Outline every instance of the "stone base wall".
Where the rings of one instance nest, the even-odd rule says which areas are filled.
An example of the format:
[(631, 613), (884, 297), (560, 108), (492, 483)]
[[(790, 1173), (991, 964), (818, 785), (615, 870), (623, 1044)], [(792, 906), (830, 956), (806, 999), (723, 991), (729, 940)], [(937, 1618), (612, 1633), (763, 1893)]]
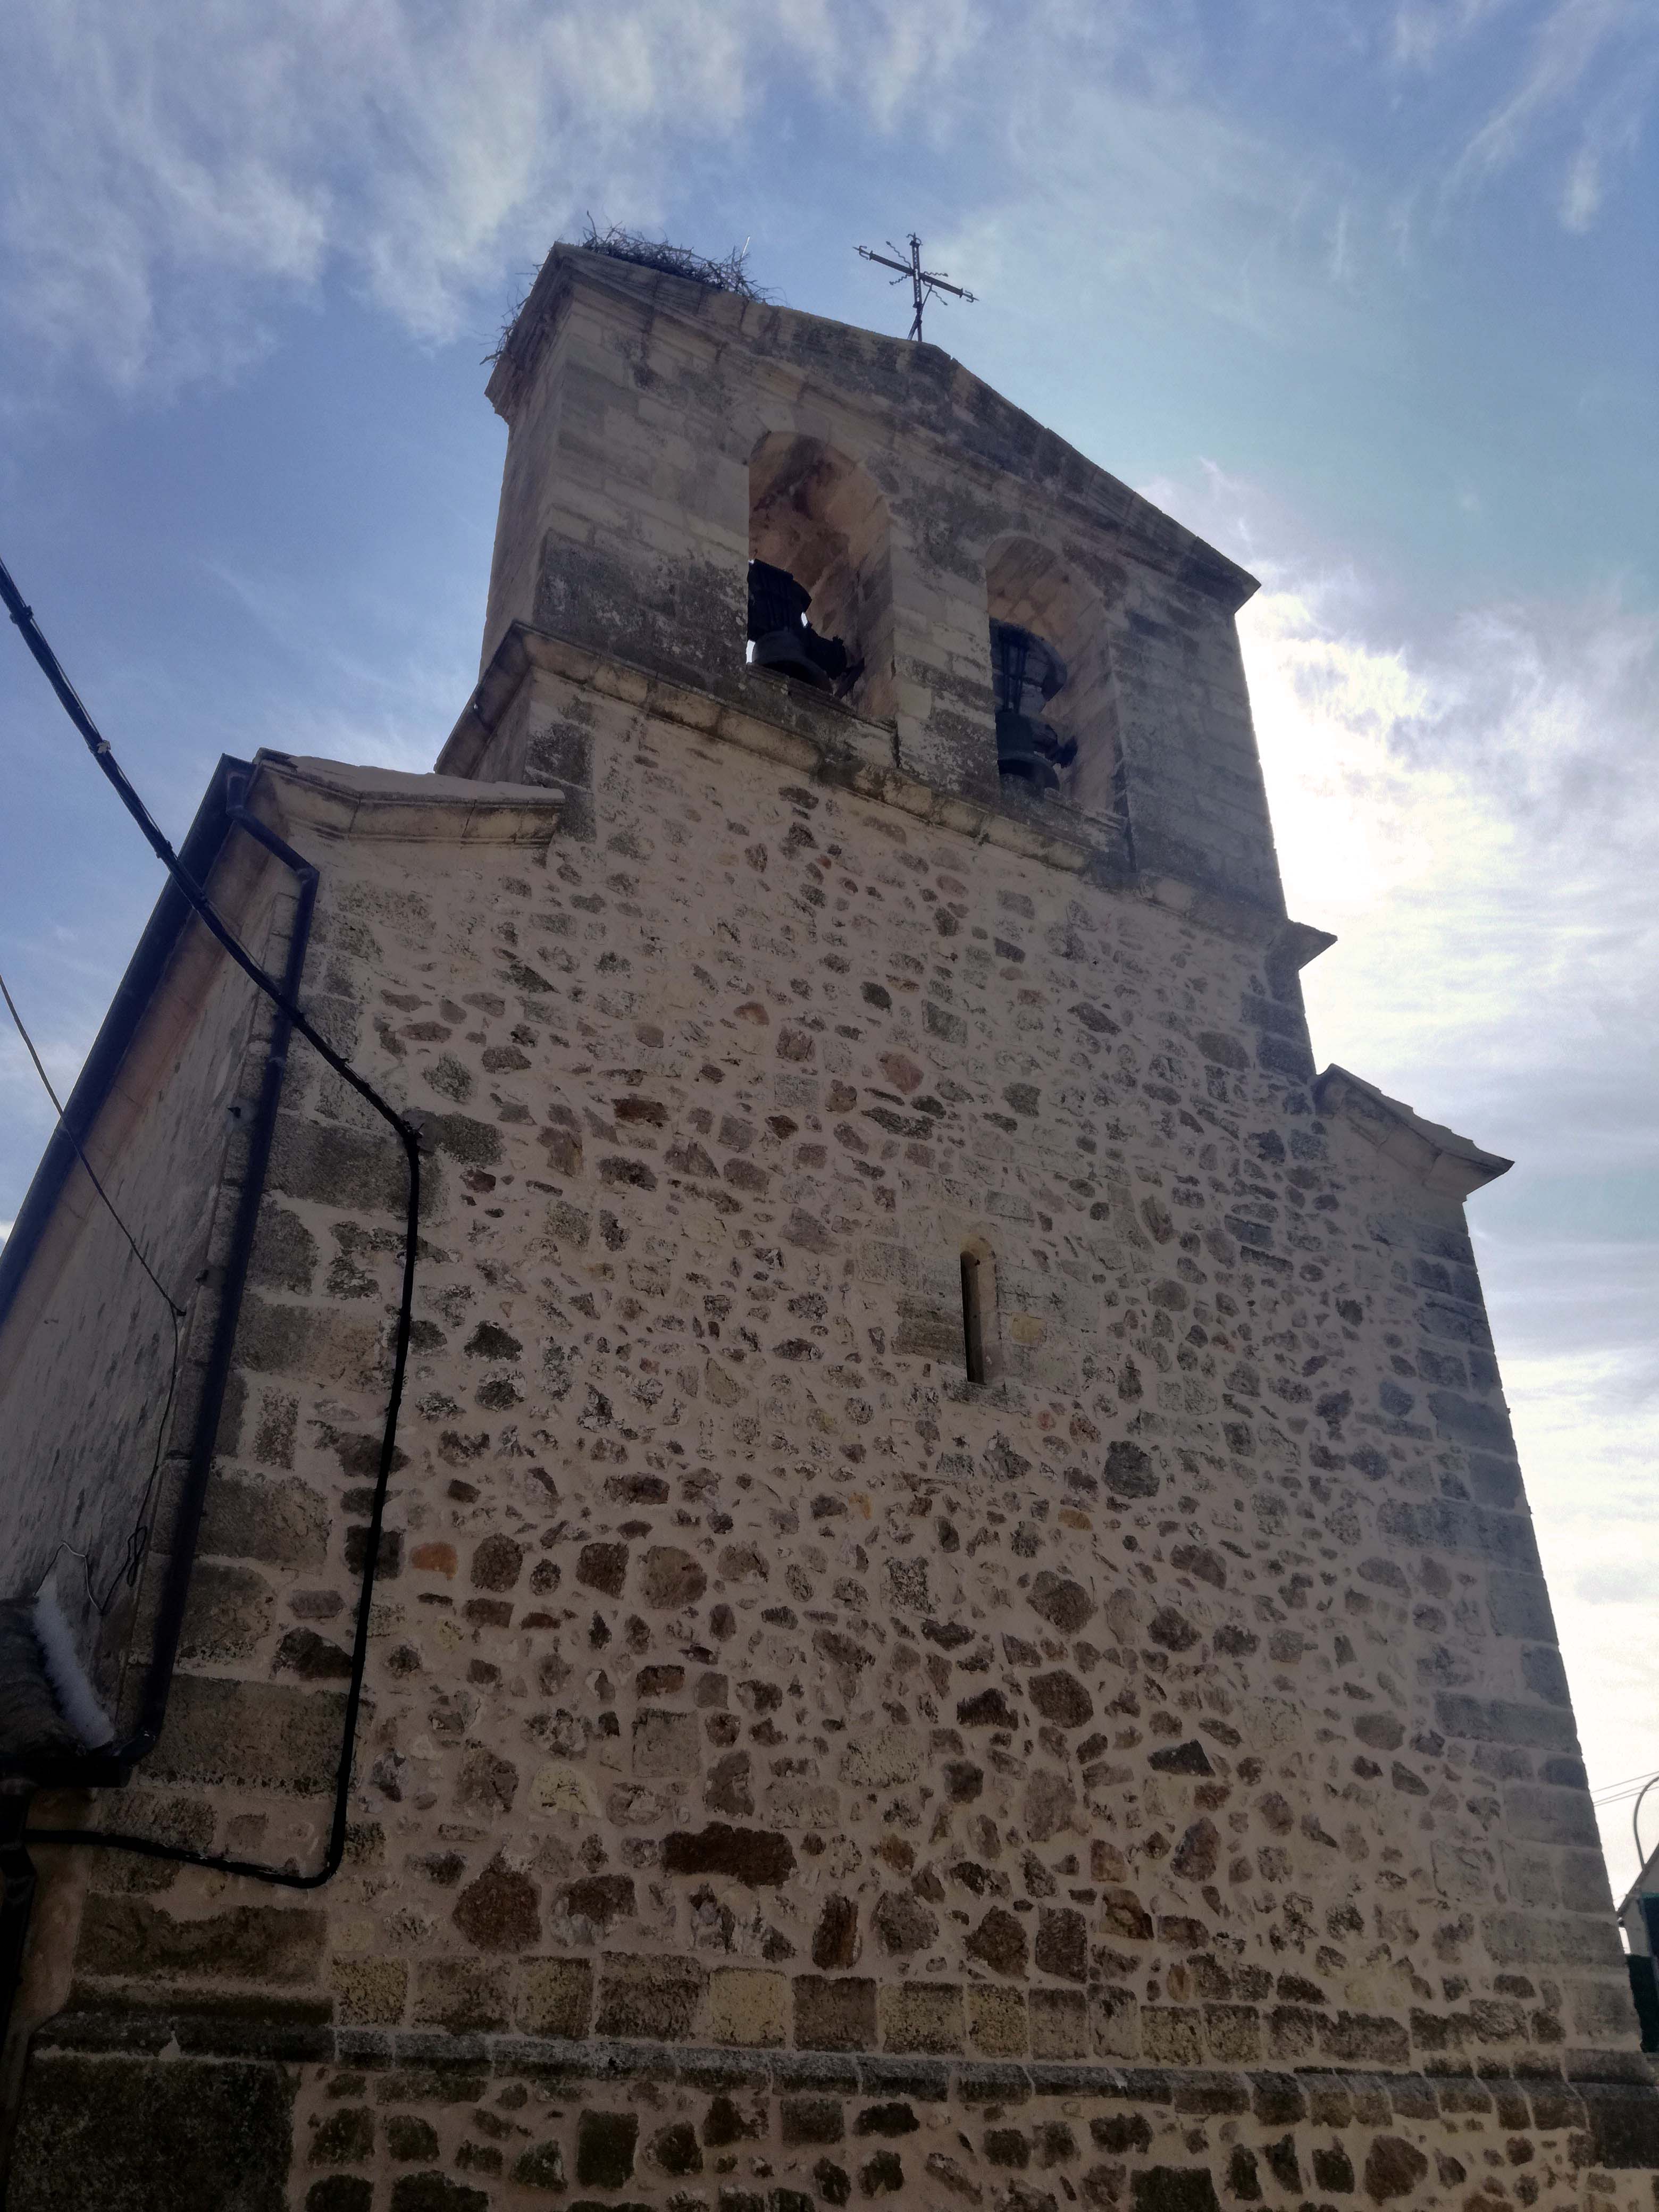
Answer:
[[(1575, 2212), (1647, 2212), (1659, 2153), (1659, 2111), (1650, 2086), (1397, 2073), (1228, 2072), (945, 2061), (861, 2052), (755, 2055), (653, 2043), (279, 2031), (270, 2021), (127, 2021), (118, 2037), (106, 2020), (68, 2018), (40, 2053), (9, 2212), (118, 2205), (126, 2212), (814, 2212), (889, 2198), (945, 2212), (1054, 2212), (1075, 2203), (1128, 2212), (1220, 2212), (1223, 2207), (1575, 2208)], [(239, 2026), (249, 2053), (282, 2046), (328, 2056), (187, 2057), (178, 2039), (235, 2049)], [(140, 2056), (130, 2046), (165, 2039), (169, 2056)]]

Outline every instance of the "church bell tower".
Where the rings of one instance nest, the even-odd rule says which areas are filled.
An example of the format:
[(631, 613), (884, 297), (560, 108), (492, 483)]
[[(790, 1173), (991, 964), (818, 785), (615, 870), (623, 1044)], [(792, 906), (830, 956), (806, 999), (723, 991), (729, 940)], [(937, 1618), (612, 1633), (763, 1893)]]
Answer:
[[(320, 871), (305, 984), (429, 1149), (412, 1366), (376, 1590), (344, 1868), (303, 1894), (179, 1869), (160, 1887), (102, 1863), (79, 1900), (24, 2093), (19, 2186), (33, 2212), (116, 2074), (133, 2112), (248, 2111), (272, 2212), (810, 2212), (879, 2200), (974, 2212), (1386, 2205), (1650, 2212), (1659, 2130), (1462, 1209), (1506, 1164), (1310, 1052), (1297, 973), (1331, 939), (1285, 915), (1234, 622), (1254, 580), (929, 344), (901, 343), (586, 251), (554, 250), (489, 380), (508, 440), (478, 684), (428, 778), (261, 755), (249, 802)], [(363, 1546), (363, 1441), (380, 1419), (399, 1190), (352, 1107), (295, 1053), (283, 1094), (167, 1729), (136, 1784), (197, 1832), (312, 1863)]]

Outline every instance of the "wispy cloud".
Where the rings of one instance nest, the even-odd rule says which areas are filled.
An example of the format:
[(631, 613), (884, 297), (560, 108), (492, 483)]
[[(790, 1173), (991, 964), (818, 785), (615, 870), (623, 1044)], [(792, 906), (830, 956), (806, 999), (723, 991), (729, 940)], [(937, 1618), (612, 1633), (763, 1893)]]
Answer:
[(677, 163), (736, 132), (783, 69), (852, 101), (887, 128), (923, 80), (939, 86), (964, 64), (981, 32), (977, 0), (875, 0), (781, 10), (755, 0), (480, 0), (459, 12), (388, 0), (228, 0), (210, 9), (159, 0), (27, 0), (10, 23), (0, 108), (0, 259), (15, 319), (39, 345), (91, 360), (106, 379), (128, 386), (234, 371), (260, 350), (272, 301), (309, 295), (335, 270), (423, 338), (447, 338), (514, 263), (536, 259), (585, 204), (619, 205), (648, 221)]
[[(26, 0), (12, 18), (0, 97), (0, 287), (13, 329), (36, 349), (130, 390), (234, 374), (263, 351), (277, 310), (338, 277), (426, 341), (451, 337), (588, 206), (653, 221), (694, 163), (795, 127), (804, 94), (824, 103), (872, 159), (901, 133), (946, 155), (971, 143), (1017, 167), (1022, 149), (1069, 229), (1086, 216), (1092, 264), (1121, 282), (1180, 285), (1248, 326), (1272, 327), (1289, 290), (1355, 288), (1372, 242), (1404, 221), (1422, 176), (1368, 188), (1339, 132), (1288, 134), (1249, 113), (1220, 42), (1200, 20), (1133, 0), (1034, 0), (1009, 40), (993, 0), (483, 0), (459, 13), (394, 0), (222, 0), (210, 9), (164, 0)], [(1450, 158), (1452, 198), (1509, 167), (1542, 132), (1553, 132), (1560, 220), (1577, 230), (1595, 222), (1652, 94), (1659, 35), (1642, 0), (1407, 0), (1386, 34), (1335, 40), (1322, 65), (1383, 98), (1390, 83), (1461, 66), (1480, 115)], [(1254, 21), (1255, 72), (1265, 76), (1288, 19), (1263, 9)], [(994, 217), (963, 237), (996, 258)], [(1520, 25), (1529, 27), (1525, 67), (1510, 81)]]
[(1582, 233), (1592, 225), (1603, 203), (1607, 165), (1633, 150), (1659, 81), (1659, 18), (1645, 0), (1551, 0), (1534, 27), (1522, 72), (1468, 137), (1450, 171), (1445, 189), (1452, 195), (1504, 171), (1543, 138), (1572, 142), (1559, 173), (1557, 209), (1565, 228)]
[[(1659, 1765), (1659, 1660), (1649, 1635), (1632, 1633), (1631, 1603), (1659, 1586), (1659, 1534), (1651, 1513), (1652, 1471), (1659, 1449), (1659, 930), (1650, 887), (1659, 878), (1659, 803), (1649, 772), (1659, 732), (1659, 615), (1607, 592), (1572, 603), (1493, 605), (1404, 633), (1366, 576), (1303, 556), (1260, 497), (1212, 471), (1205, 484), (1162, 495), (1251, 561), (1265, 586), (1241, 618), (1253, 701), (1291, 912), (1339, 933), (1339, 944), (1305, 975), (1316, 1055), (1341, 1062), (1518, 1162), (1513, 1174), (1472, 1202), (1470, 1214), (1593, 1780)], [(1627, 1805), (1608, 1813), (1605, 1838), (1615, 1883), (1632, 1874)]]

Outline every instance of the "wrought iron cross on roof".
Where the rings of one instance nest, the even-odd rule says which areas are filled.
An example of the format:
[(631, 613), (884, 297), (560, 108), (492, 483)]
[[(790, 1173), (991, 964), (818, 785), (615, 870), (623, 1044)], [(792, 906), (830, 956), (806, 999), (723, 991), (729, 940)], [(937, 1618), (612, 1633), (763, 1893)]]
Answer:
[[(909, 258), (907, 261), (890, 258), (860, 245), (855, 249), (862, 258), (899, 272), (893, 283), (908, 280), (913, 288), (914, 319), (908, 335), (912, 340), (921, 340), (924, 305), (938, 294), (946, 294), (972, 304), (975, 296), (969, 290), (949, 283), (943, 272), (929, 272), (921, 267), (921, 243), (917, 234), (908, 236)], [(896, 256), (900, 250), (889, 240), (890, 252)]]

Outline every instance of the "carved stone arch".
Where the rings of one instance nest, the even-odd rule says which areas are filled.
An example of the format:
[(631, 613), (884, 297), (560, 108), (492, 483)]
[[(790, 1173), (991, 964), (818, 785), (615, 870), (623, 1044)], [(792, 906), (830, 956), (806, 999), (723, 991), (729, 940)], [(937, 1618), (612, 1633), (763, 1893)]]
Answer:
[(1066, 683), (1046, 702), (1045, 718), (1060, 736), (1076, 740), (1077, 761), (1060, 778), (1062, 792), (1085, 813), (1105, 816), (1119, 811), (1117, 784), (1119, 761), (1117, 693), (1111, 663), (1106, 608), (1097, 591), (1080, 573), (1033, 536), (1010, 532), (993, 539), (985, 554), (988, 617), (1031, 631), (1052, 646), (1066, 665)]
[(749, 556), (787, 570), (811, 597), (808, 620), (819, 634), (842, 639), (854, 660), (863, 660), (863, 671), (845, 696), (853, 710), (869, 720), (891, 720), (896, 706), (890, 525), (887, 501), (863, 465), (824, 440), (793, 430), (763, 432), (754, 447), (749, 463)]

